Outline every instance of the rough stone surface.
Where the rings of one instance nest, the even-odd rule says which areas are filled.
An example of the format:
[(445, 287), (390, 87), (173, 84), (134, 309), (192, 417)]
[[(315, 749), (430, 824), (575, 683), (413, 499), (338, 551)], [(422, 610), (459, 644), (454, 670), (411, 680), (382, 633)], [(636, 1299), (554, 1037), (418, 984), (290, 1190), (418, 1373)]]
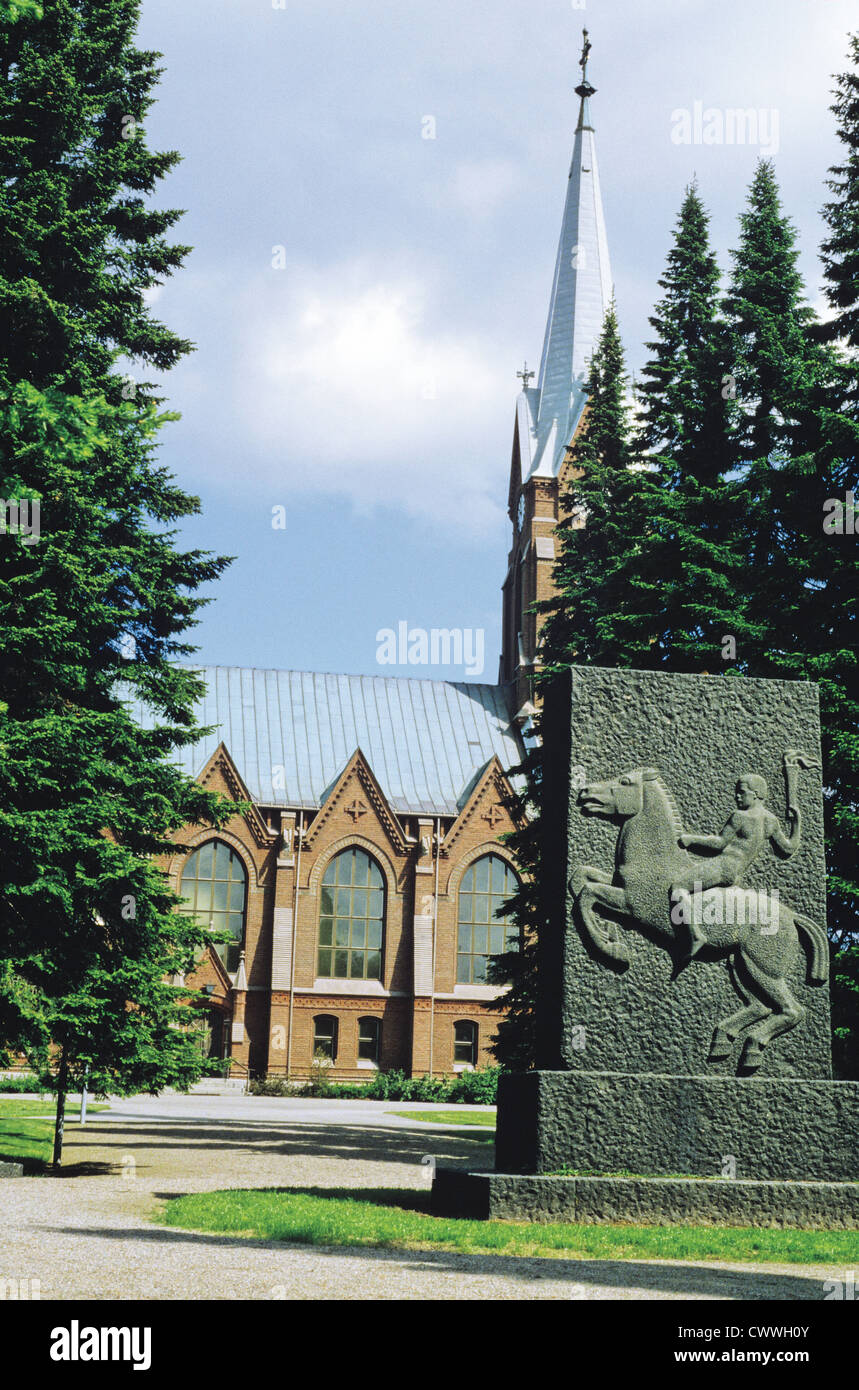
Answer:
[(689, 1224), (817, 1229), (859, 1229), (859, 1183), (776, 1182), (650, 1178), (568, 1178), (547, 1176), (473, 1173), (439, 1169), (433, 1186), (432, 1209), (438, 1215), (540, 1222), (561, 1221), (589, 1224), (628, 1222), (655, 1225)]
[(14, 1163), (0, 1161), (0, 1179), (5, 1178), (18, 1178), (23, 1176), (23, 1165)]
[[(631, 770), (654, 767), (676, 803), (685, 833), (717, 835), (733, 810), (736, 779), (748, 771), (767, 778), (768, 806), (786, 830), (784, 753), (795, 748), (820, 761), (817, 691), (803, 683), (581, 668), (562, 674), (546, 697), (543, 745), (552, 751), (545, 764), (546, 900), (548, 927), (541, 940), (541, 978), (544, 990), (539, 1017), (539, 1066), (551, 1070), (648, 1072), (714, 1076), (739, 1074), (743, 1034), (725, 1060), (708, 1061), (714, 1025), (743, 1006), (725, 956), (706, 946), (687, 966), (679, 968), (679, 942), (635, 927), (621, 914), (616, 929), (631, 960), (625, 969), (605, 962), (577, 921), (568, 885), (589, 865), (613, 873), (619, 826), (597, 816), (585, 816), (576, 802), (582, 784), (616, 778)], [(798, 852), (784, 860), (767, 844), (741, 881), (746, 888), (779, 892), (781, 901), (825, 928), (823, 825), (820, 768), (800, 772), (797, 795), (803, 820)], [(806, 942), (802, 944), (785, 979), (806, 1013), (804, 1020), (766, 1046), (757, 1075), (827, 1079), (832, 1075), (828, 989), (807, 983)]]
[(687, 1175), (717, 1178), (727, 1171), (740, 1179), (849, 1181), (859, 1178), (856, 1131), (859, 1126), (859, 1083), (798, 1081), (789, 1079), (680, 1077), (621, 1073), (530, 1072), (500, 1077), (496, 1169), (508, 1173), (552, 1173), (565, 1166), (606, 1172)]

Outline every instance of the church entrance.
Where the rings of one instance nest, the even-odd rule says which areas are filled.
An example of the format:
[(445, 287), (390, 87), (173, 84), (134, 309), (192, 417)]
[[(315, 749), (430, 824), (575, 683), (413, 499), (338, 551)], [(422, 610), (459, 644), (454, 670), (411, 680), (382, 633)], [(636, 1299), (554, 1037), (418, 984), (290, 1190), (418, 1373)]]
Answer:
[(216, 1008), (211, 1008), (207, 1014), (202, 1032), (201, 1048), (204, 1056), (209, 1058), (222, 1059), (229, 1056), (229, 1044), (230, 1032), (226, 1014), (223, 1010)]

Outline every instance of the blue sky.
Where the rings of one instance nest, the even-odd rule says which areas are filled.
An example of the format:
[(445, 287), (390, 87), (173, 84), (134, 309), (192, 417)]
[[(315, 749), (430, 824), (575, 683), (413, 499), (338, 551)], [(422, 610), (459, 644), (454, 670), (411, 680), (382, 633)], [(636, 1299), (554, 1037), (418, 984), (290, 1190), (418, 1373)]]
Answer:
[[(618, 310), (631, 369), (646, 361), (647, 322), (685, 185), (696, 174), (724, 268), (760, 148), (760, 144), (677, 144), (677, 110), (752, 108), (779, 122), (775, 161), (786, 208), (798, 226), (810, 300), (820, 298), (819, 244), (827, 167), (840, 155), (829, 106), (832, 73), (844, 69), (848, 30), (857, 25), (852, 0), (560, 0), (282, 0), (239, 0), (210, 4), (143, 0), (140, 44), (163, 52), (165, 72), (146, 130), (151, 147), (181, 150), (184, 162), (162, 183), (157, 202), (187, 209), (176, 235), (195, 247), (184, 268), (153, 296), (159, 316), (198, 350), (163, 379), (165, 394), (183, 418), (166, 431), (162, 458), (204, 508), (183, 530), (184, 541), (236, 556), (195, 632), (206, 663), (463, 678), (463, 670), (377, 666), (377, 630), (400, 624), (485, 631), (485, 680), (496, 680), (501, 593), (510, 538), (506, 504), (517, 368), (539, 361), (575, 122), (582, 24), (590, 29), (592, 105)], [(285, 508), (283, 529), (271, 526), (274, 507)]]

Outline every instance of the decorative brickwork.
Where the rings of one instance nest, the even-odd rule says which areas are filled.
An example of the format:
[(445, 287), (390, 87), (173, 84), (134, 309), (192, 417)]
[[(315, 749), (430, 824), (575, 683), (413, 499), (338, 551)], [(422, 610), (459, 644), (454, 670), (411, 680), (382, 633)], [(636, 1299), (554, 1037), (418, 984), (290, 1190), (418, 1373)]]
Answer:
[[(513, 862), (500, 837), (514, 827), (506, 804), (512, 793), (497, 756), (482, 769), (457, 816), (397, 815), (391, 808), (365, 756), (357, 749), (318, 810), (284, 810), (255, 805), (220, 831), (189, 826), (175, 836), (183, 848), (169, 860), (168, 873), (177, 892), (187, 854), (209, 840), (224, 840), (240, 857), (248, 875), (244, 948), (247, 989), (238, 989), (211, 948), (187, 981), (190, 988), (210, 988), (212, 1007), (224, 1012), (224, 1033), (239, 1073), (306, 1079), (313, 1065), (315, 1021), (323, 1015), (337, 1019), (336, 1056), (329, 1073), (333, 1079), (368, 1080), (374, 1072), (374, 1062), (358, 1057), (359, 1021), (369, 1017), (380, 1020), (379, 1068), (449, 1076), (462, 1068), (454, 1061), (454, 1026), (464, 1020), (478, 1025), (477, 1065), (492, 1063), (490, 1048), (500, 1016), (489, 1008), (492, 988), (456, 984), (458, 887), (466, 868), (487, 853)], [(336, 855), (354, 846), (365, 851), (379, 867), (386, 887), (382, 979), (331, 979), (317, 974), (320, 897), (325, 869)], [(206, 786), (236, 800), (248, 799), (244, 784), (227, 748), (221, 744), (198, 777)]]

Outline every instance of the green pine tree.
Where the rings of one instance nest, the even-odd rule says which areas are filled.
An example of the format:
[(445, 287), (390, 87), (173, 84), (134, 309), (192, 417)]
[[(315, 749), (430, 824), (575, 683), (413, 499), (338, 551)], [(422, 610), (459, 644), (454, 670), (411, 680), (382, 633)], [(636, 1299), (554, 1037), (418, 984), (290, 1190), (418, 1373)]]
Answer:
[[(746, 517), (742, 546), (746, 568), (744, 587), (750, 594), (749, 603), (760, 620), (756, 637), (744, 644), (740, 656), (744, 669), (755, 675), (775, 674), (781, 650), (797, 646), (798, 618), (803, 600), (803, 567), (796, 550), (808, 528), (808, 518), (796, 509), (796, 485), (814, 469), (807, 457), (812, 436), (816, 394), (834, 364), (814, 340), (814, 319), (797, 266), (796, 228), (783, 213), (772, 162), (762, 160), (755, 171), (746, 210), (740, 218), (741, 233), (738, 248), (732, 252), (733, 270), (725, 307), (730, 319), (737, 386), (736, 466), (744, 494)], [(799, 534), (791, 521), (800, 520)]]
[(664, 273), (658, 284), (664, 295), (649, 320), (655, 336), (647, 345), (651, 355), (638, 384), (639, 422), (636, 443), (645, 470), (640, 480), (640, 503), (644, 515), (643, 560), (629, 547), (620, 559), (624, 586), (639, 612), (620, 612), (615, 619), (619, 639), (618, 664), (623, 664), (631, 638), (650, 639), (650, 654), (645, 664), (676, 671), (709, 672), (724, 671), (749, 631), (743, 600), (741, 535), (744, 499), (727, 482), (733, 467), (733, 425), (735, 386), (730, 338), (719, 308), (720, 271), (709, 241), (709, 218), (694, 183), (686, 191)]
[[(191, 968), (207, 938), (189, 917), (179, 914), (156, 858), (170, 849), (174, 830), (187, 822), (220, 823), (231, 810), (180, 773), (172, 760), (177, 750), (200, 737), (192, 716), (200, 680), (178, 660), (193, 653), (186, 636), (203, 599), (197, 591), (220, 574), (227, 560), (176, 546), (175, 524), (200, 506), (179, 488), (157, 459), (157, 436), (169, 415), (159, 413), (152, 386), (133, 387), (121, 370), (124, 359), (161, 372), (190, 347), (153, 318), (144, 294), (180, 264), (186, 251), (166, 238), (179, 213), (152, 209), (147, 198), (179, 156), (149, 151), (142, 126), (158, 79), (157, 56), (134, 47), (138, 0), (56, 0), (48, 6), (8, 5), (0, 15), (0, 491), (15, 513), (0, 538), (0, 912), (0, 1042), (51, 1068), (59, 1098), (55, 1162), (61, 1157), (64, 1092), (88, 1070), (93, 1088), (123, 1091), (189, 1082), (203, 1066), (193, 1031), (194, 1005), (171, 979)], [(154, 725), (145, 733), (133, 716), (133, 705), (147, 705)]]
[(851, 523), (859, 530), (847, 493), (859, 494), (859, 175), (859, 34), (849, 35), (849, 68), (837, 76), (832, 108), (843, 149), (842, 160), (831, 169), (827, 186), (833, 198), (822, 209), (830, 233), (822, 243), (825, 294), (833, 316), (817, 327), (820, 340), (836, 345), (840, 369), (818, 403), (814, 477), (818, 490), (804, 489), (812, 520), (819, 518), (822, 503), (825, 518), (823, 526), (810, 525), (806, 533), (815, 557), (803, 623), (811, 640), (808, 662), (798, 669), (820, 685), (826, 774), (827, 860), (829, 872), (828, 922), (836, 953), (833, 972), (833, 1014), (836, 1065), (841, 1076), (859, 1077), (859, 873), (855, 856), (859, 833), (859, 667), (857, 633), (859, 618), (859, 562), (856, 534), (847, 532)]
[(833, 197), (822, 209), (830, 234), (822, 243), (825, 291), (833, 316), (823, 327), (823, 336), (833, 340), (841, 340), (851, 349), (851, 359), (855, 368), (859, 349), (859, 32), (849, 35), (849, 56), (853, 64), (852, 68), (838, 75), (831, 109), (837, 120), (837, 133), (844, 147), (843, 161), (831, 168), (827, 185)]

